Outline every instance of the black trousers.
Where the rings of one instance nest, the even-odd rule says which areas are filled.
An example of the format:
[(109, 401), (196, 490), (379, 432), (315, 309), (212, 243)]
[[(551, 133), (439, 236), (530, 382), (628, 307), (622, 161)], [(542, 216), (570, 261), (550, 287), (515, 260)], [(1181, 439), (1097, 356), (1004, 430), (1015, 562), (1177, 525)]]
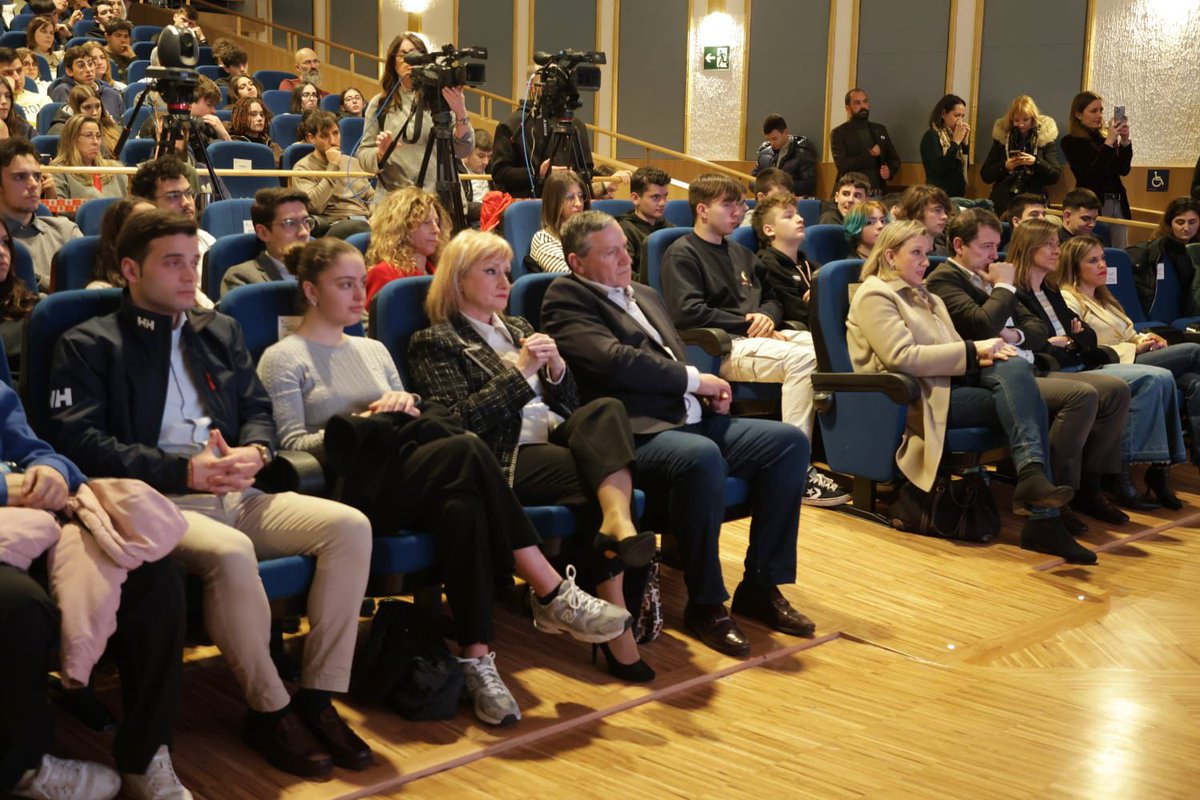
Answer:
[[(124, 716), (114, 740), (114, 756), (118, 770), (142, 774), (160, 745), (172, 745), (172, 730), (179, 706), (184, 626), (184, 598), (182, 572), (170, 558), (132, 570), (122, 588), (116, 631), (106, 652), (115, 657), (119, 669)], [(0, 563), (0, 644), (6, 651), (0, 662), (0, 791), (13, 787), (25, 771), (36, 767), (53, 742), (52, 716), (46, 699), (49, 658), (59, 639), (59, 612), (44, 588), (24, 571)]]
[(548, 444), (525, 445), (520, 448), (515, 468), (513, 489), (524, 505), (564, 505), (572, 508), (576, 515), (580, 536), (573, 537), (568, 552), (587, 555), (582, 558), (583, 568), (592, 582), (600, 582), (621, 572), (621, 561), (593, 555), (590, 547), (602, 517), (597, 500), (597, 490), (603, 480), (613, 473), (633, 465), (636, 457), (630, 425), (622, 402), (612, 398), (599, 398), (581, 407), (551, 433)]
[(401, 466), (401, 479), (409, 490), (418, 489), (419, 502), (404, 502), (401, 525), (431, 531), (435, 536), (445, 589), (457, 629), (459, 644), (486, 643), (494, 638), (492, 610), (497, 582), (509, 579), (514, 566), (512, 550), (541, 544), (541, 540), (506, 480), (500, 465), (487, 445), (474, 434), (458, 434), (419, 445)]

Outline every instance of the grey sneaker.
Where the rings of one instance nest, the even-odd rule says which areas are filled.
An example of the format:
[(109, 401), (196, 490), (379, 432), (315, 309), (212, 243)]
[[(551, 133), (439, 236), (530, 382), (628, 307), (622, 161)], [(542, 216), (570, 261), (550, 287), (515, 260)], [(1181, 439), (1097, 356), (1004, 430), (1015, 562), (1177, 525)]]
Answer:
[(594, 597), (578, 588), (574, 579), (577, 572), (572, 564), (566, 567), (566, 576), (555, 598), (548, 604), (542, 604), (530, 587), (534, 626), (540, 631), (547, 633), (559, 633), (565, 631), (577, 640), (589, 643), (601, 643), (609, 641), (620, 635), (632, 625), (632, 618), (628, 611), (601, 599)]
[(832, 507), (844, 504), (851, 500), (851, 495), (842, 490), (834, 480), (810, 465), (807, 476), (807, 482), (802, 500), (802, 504), (818, 507)]
[(10, 790), (12, 796), (37, 800), (112, 800), (121, 789), (121, 781), (117, 772), (102, 764), (79, 760), (61, 759), (45, 753), (35, 774), (22, 780)]
[(133, 800), (193, 800), (193, 794), (184, 787), (175, 772), (167, 746), (163, 745), (158, 750), (143, 774), (122, 773), (125, 796)]
[(466, 690), (474, 702), (474, 710), (477, 717), (486, 723), (502, 727), (514, 724), (521, 719), (520, 711), (515, 700), (500, 677), (495, 666), (496, 653), (491, 652), (478, 658), (457, 658), (465, 671)]

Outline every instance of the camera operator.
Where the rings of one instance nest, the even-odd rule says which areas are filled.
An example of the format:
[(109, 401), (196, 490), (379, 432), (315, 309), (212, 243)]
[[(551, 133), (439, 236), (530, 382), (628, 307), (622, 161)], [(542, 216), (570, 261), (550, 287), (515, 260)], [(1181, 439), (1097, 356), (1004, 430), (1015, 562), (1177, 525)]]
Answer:
[[(490, 171), (497, 188), (515, 198), (532, 198), (538, 196), (534, 185), (544, 179), (550, 168), (549, 159), (541, 157), (546, 143), (549, 138), (553, 121), (540, 115), (541, 69), (535, 65), (530, 67), (531, 79), (528, 97), (510, 118), (496, 127)], [(578, 137), (587, 174), (591, 174), (594, 168), (589, 132), (581, 119), (573, 118), (572, 125)], [(528, 170), (530, 163), (538, 172), (538, 181), (534, 181)]]
[[(382, 92), (371, 99), (364, 114), (366, 120), (357, 156), (365, 171), (378, 171), (380, 188), (384, 193), (415, 184), (434, 124), (431, 111), (424, 102), (422, 89), (413, 85), (412, 68), (403, 58), (410, 53), (428, 54), (430, 48), (418, 34), (406, 32), (393, 40), (387, 51), (384, 73), (381, 84)], [(440, 90), (454, 118), (453, 148), (456, 158), (466, 158), (474, 148), (474, 134), (466, 109), (462, 86)], [(436, 192), (436, 165), (430, 161), (422, 188), (431, 193)], [(399, 141), (382, 169), (379, 162), (397, 136)]]

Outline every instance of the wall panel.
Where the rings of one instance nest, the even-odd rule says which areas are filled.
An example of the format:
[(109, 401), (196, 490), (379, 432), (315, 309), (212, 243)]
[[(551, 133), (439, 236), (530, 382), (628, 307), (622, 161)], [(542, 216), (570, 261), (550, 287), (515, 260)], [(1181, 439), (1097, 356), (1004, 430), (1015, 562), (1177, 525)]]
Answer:
[[(457, 46), (482, 46), (488, 48), (489, 57), (486, 63), (487, 81), (482, 88), (505, 97), (513, 97), (513, 28), (514, 24), (512, 3), (495, 0), (459, 0)], [(493, 117), (501, 121), (505, 121), (512, 111), (512, 106), (495, 104), (492, 110)], [(478, 98), (471, 100), (472, 94), (468, 93), (468, 108), (476, 112), (480, 111)]]
[[(566, 49), (593, 51), (596, 44), (596, 0), (540, 0), (534, 4), (534, 25), (533, 38), (535, 51), (555, 52)], [(581, 96), (584, 105), (575, 111), (576, 116), (585, 122), (594, 124), (594, 100), (586, 91)], [(518, 74), (524, 77), (524, 69), (518, 69)], [(516, 65), (520, 68), (521, 64), (519, 58)]]
[[(620, 4), (618, 76), (617, 90), (618, 132), (682, 152), (684, 146), (684, 119), (686, 112), (686, 75), (688, 8), (687, 0), (658, 0), (652, 3), (629, 0)], [(645, 158), (645, 149), (618, 142), (617, 158)]]

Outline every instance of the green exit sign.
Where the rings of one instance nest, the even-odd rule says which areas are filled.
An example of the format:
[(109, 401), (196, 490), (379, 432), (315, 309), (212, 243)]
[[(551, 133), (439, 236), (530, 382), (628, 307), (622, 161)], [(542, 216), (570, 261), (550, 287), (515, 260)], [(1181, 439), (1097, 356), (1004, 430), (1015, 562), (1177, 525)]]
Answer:
[(730, 46), (708, 46), (703, 48), (703, 70), (726, 70), (730, 69)]

